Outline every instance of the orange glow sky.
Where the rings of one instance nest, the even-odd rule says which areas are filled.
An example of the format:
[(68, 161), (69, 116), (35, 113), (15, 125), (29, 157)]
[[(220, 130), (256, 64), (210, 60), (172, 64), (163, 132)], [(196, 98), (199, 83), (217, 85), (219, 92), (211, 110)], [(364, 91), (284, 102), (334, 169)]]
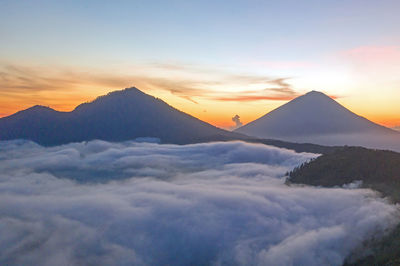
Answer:
[(165, 101), (176, 108), (217, 126), (229, 129), (235, 125), (231, 118), (237, 114), (244, 124), (253, 120), (294, 98), (311, 90), (323, 91), (354, 112), (378, 123), (391, 127), (400, 125), (400, 34), (399, 1), (327, 1), (322, 5), (316, 5), (311, 1), (284, 1), (267, 5), (261, 1), (235, 1), (228, 5), (214, 2), (190, 3), (186, 1), (157, 2), (152, 4), (129, 2), (117, 6), (103, 1), (83, 3), (79, 1), (57, 2), (5, 1), (0, 12), (0, 118), (37, 104), (48, 106), (61, 111), (70, 111), (79, 104), (112, 91), (134, 86)]

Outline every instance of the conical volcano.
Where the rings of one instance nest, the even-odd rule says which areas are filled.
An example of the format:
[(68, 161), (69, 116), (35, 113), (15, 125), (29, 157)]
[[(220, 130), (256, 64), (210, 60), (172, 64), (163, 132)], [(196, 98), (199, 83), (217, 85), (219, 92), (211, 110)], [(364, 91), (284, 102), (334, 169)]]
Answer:
[(313, 143), (327, 145), (351, 145), (364, 146), (373, 148), (398, 149), (393, 147), (400, 146), (400, 134), (390, 129), (372, 122), (367, 119), (352, 112), (328, 96), (320, 92), (312, 91), (293, 100), (257, 119), (237, 129), (236, 132), (260, 138), (277, 139), (288, 141)]

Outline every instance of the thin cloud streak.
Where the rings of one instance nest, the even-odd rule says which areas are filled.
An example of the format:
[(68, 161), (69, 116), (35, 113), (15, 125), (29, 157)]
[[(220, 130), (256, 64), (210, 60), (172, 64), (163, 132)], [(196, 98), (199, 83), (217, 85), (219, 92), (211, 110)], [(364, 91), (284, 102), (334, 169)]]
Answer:
[(266, 96), (248, 95), (239, 95), (241, 96), (226, 97), (222, 97), (214, 98), (215, 100), (222, 101), (230, 101), (247, 102), (263, 100), (283, 101), (286, 101), (291, 100), (295, 97), (285, 96)]
[(290, 78), (280, 78), (278, 79), (273, 79), (268, 81), (269, 84), (274, 85), (279, 87), (266, 88), (262, 90), (247, 90), (240, 93), (236, 93), (235, 95), (231, 96), (225, 96), (213, 98), (216, 100), (221, 101), (228, 101), (247, 102), (264, 100), (279, 101), (289, 101), (301, 95), (293, 90), (291, 85), (286, 81)]
[(236, 93), (248, 101), (269, 100), (285, 100), (292, 99), (296, 94), (291, 85), (286, 81), (290, 78), (277, 78), (265, 76), (229, 73), (223, 70), (212, 70), (193, 65), (165, 64), (159, 63), (133, 67), (131, 73), (120, 73), (116, 72), (110, 73), (93, 69), (75, 69), (64, 67), (28, 66), (3, 63), (0, 67), (0, 98), (27, 101), (34, 98), (36, 102), (46, 98), (47, 103), (55, 104), (62, 99), (61, 92), (70, 96), (81, 99), (87, 90), (97, 88), (105, 91), (127, 87), (135, 86), (145, 91), (167, 91), (176, 96), (197, 104), (198, 99), (228, 101), (227, 92), (221, 91), (220, 87), (249, 87), (253, 85), (262, 86), (273, 86), (270, 88), (250, 91), (256, 96), (246, 96), (250, 90), (239, 91)]

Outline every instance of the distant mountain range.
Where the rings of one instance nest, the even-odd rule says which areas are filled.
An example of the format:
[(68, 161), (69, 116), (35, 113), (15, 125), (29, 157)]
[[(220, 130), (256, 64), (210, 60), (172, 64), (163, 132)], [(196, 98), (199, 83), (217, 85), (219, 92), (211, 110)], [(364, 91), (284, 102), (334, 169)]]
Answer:
[(112, 92), (89, 103), (83, 103), (70, 112), (60, 112), (44, 106), (35, 106), (0, 119), (0, 140), (23, 139), (31, 140), (43, 145), (58, 145), (73, 142), (87, 141), (97, 139), (111, 141), (120, 141), (133, 140), (137, 138), (158, 138), (163, 143), (183, 144), (196, 142), (239, 139), (247, 139), (241, 134), (220, 129), (174, 108), (161, 100), (146, 94), (136, 88), (128, 88), (124, 90)]
[(350, 111), (325, 94), (316, 91), (312, 91), (291, 101), (259, 118), (237, 129), (236, 132), (260, 138), (276, 139), (293, 142), (304, 143), (313, 143), (323, 145), (336, 145), (340, 146), (344, 145), (361, 146), (372, 148), (400, 150), (400, 133), (393, 130), (374, 123)]
[[(0, 140), (25, 139), (31, 140), (43, 145), (56, 145), (97, 139), (116, 142), (144, 138), (154, 138), (159, 139), (161, 143), (185, 144), (212, 141), (241, 140), (256, 142), (303, 151), (324, 153), (328, 152), (329, 148), (317, 145), (341, 146), (347, 145), (400, 151), (400, 133), (391, 129), (381, 126), (353, 113), (329, 97), (320, 92), (313, 91), (297, 98), (233, 132), (227, 131), (211, 125), (176, 109), (161, 100), (146, 94), (136, 88), (132, 87), (124, 90), (112, 92), (89, 103), (83, 103), (70, 112), (60, 112), (44, 106), (35, 106), (0, 119)], [(318, 145), (300, 144), (294, 143), (309, 143)]]

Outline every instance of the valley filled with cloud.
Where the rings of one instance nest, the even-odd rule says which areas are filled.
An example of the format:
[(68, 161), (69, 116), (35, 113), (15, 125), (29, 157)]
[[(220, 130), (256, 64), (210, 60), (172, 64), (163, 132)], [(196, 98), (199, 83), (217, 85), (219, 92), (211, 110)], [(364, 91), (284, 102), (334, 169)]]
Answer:
[(7, 141), (0, 144), (0, 265), (228, 265), (341, 265), (350, 254), (363, 255), (359, 251), (368, 252), (362, 246), (373, 237), (379, 237), (398, 223), (399, 211), (397, 206), (388, 203), (370, 189), (321, 188), (302, 186), (289, 186), (285, 184), (285, 172), (319, 155), (307, 153), (298, 153), (265, 145), (240, 142), (219, 142), (188, 145), (171, 145), (133, 142), (113, 143), (101, 141), (78, 143), (46, 148), (29, 141)]

